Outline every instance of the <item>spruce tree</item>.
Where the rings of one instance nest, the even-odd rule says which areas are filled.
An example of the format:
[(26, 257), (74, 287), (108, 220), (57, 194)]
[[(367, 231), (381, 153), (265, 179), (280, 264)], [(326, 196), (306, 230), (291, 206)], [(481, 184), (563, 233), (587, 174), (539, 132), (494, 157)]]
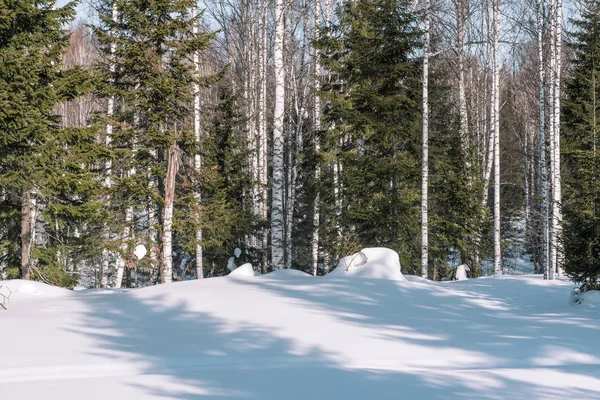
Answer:
[[(190, 120), (194, 82), (203, 87), (216, 80), (218, 76), (197, 78), (194, 71), (193, 54), (208, 47), (214, 35), (206, 33), (195, 33), (193, 28), (202, 16), (191, 13), (197, 4), (190, 0), (169, 1), (165, 0), (115, 0), (114, 5), (118, 11), (117, 21), (106, 15), (101, 15), (101, 25), (94, 30), (105, 56), (96, 66), (102, 82), (97, 93), (104, 98), (115, 97), (116, 108), (109, 122), (113, 127), (111, 142), (114, 156), (111, 174), (111, 208), (114, 224), (111, 228), (119, 242), (132, 238), (121, 238), (119, 232), (123, 232), (124, 211), (125, 207), (133, 207), (132, 214), (138, 216), (137, 221), (129, 222), (137, 241), (147, 240), (153, 254), (162, 251), (161, 261), (155, 260), (160, 266), (161, 282), (172, 281), (173, 247), (178, 247), (173, 241), (173, 211), (178, 173), (183, 158), (191, 156), (195, 148)], [(109, 243), (113, 251), (124, 253), (120, 243)], [(160, 233), (160, 244), (153, 232), (157, 227)], [(110, 50), (114, 42), (114, 55)], [(126, 253), (122, 257), (131, 258)]]
[[(337, 10), (338, 22), (320, 36), (315, 45), (320, 50), (322, 66), (328, 71), (329, 80), (321, 82), (321, 96), (328, 102), (324, 114), (325, 121), (332, 127), (322, 141), (326, 158), (342, 164), (343, 211), (338, 222), (345, 233), (342, 237), (349, 238), (352, 234), (356, 239), (352, 246), (385, 246), (399, 251), (403, 264), (412, 264), (420, 255), (419, 245), (420, 131), (420, 61), (418, 57), (422, 34), (418, 27), (419, 16), (414, 10), (411, 2), (403, 0), (359, 0), (345, 3)], [(333, 254), (348, 253), (351, 249), (335, 249)], [(325, 197), (323, 203), (334, 203)], [(328, 173), (324, 172), (322, 177), (327, 178)]]
[(581, 16), (581, 20), (575, 22), (577, 29), (572, 46), (576, 54), (573, 71), (565, 92), (567, 97), (563, 107), (564, 117), (563, 123), (564, 141), (563, 153), (564, 163), (564, 200), (562, 207), (564, 214), (564, 239), (565, 273), (578, 283), (586, 283), (593, 287), (597, 287), (600, 276), (600, 183), (598, 176), (600, 169), (600, 155), (598, 151), (600, 126), (600, 1), (591, 1)]
[[(209, 108), (209, 112), (204, 124), (204, 135), (198, 150), (202, 154), (203, 164), (199, 174), (189, 163), (185, 163), (178, 180), (175, 213), (176, 242), (181, 254), (192, 255), (195, 249), (195, 233), (200, 226), (203, 231), (203, 255), (206, 266), (206, 276), (217, 276), (227, 273), (227, 263), (235, 248), (240, 248), (242, 252), (241, 260), (235, 260), (238, 265), (242, 262), (250, 262), (254, 265), (259, 265), (260, 256), (252, 254), (244, 245), (244, 238), (252, 233), (254, 218), (251, 205), (250, 189), (253, 182), (247, 167), (247, 161), (250, 155), (247, 140), (248, 135), (246, 126), (247, 120), (242, 114), (236, 97), (231, 89), (222, 85), (218, 90), (218, 104)], [(193, 197), (196, 192), (202, 193), (202, 204), (196, 204)], [(200, 215), (199, 220), (190, 220), (188, 215)], [(189, 265), (188, 270), (196, 269)]]
[[(94, 213), (94, 180), (81, 164), (94, 155), (83, 149), (94, 142), (91, 130), (60, 129), (60, 117), (54, 110), (59, 103), (80, 95), (90, 89), (91, 82), (87, 73), (79, 68), (63, 69), (60, 64), (69, 39), (69, 33), (66, 28), (75, 15), (75, 2), (56, 9), (53, 1), (9, 1), (0, 2), (0, 179), (1, 195), (0, 231), (3, 257), (0, 263), (8, 267), (8, 277), (32, 278), (32, 268), (37, 277), (56, 284), (71, 286), (77, 281), (66, 274), (57, 254), (58, 243), (42, 239), (51, 237), (48, 231), (73, 227), (75, 222)], [(47, 234), (41, 235), (35, 231), (41, 229)], [(83, 158), (75, 158), (82, 154), (89, 154)], [(64, 248), (61, 256), (68, 257)]]

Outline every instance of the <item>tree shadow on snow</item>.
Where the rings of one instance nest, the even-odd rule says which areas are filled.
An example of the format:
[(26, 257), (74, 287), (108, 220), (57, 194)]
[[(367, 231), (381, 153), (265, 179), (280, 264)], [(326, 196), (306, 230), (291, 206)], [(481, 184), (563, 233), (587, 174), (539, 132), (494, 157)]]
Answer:
[[(562, 398), (569, 396), (600, 399), (600, 358), (600, 352), (598, 315), (593, 319), (566, 304), (568, 290), (564, 288), (531, 286), (527, 281), (514, 281), (507, 288), (480, 280), (467, 286), (463, 283), (443, 284), (333, 278), (267, 276), (253, 278), (223, 278), (215, 289), (212, 280), (171, 284), (168, 291), (161, 287), (104, 295), (94, 292), (77, 297), (87, 305), (80, 324), (71, 329), (92, 339), (99, 345), (89, 352), (117, 363), (136, 364), (137, 372), (130, 377), (113, 377), (143, 396), (137, 398), (302, 400), (315, 399), (453, 399)], [(536, 296), (548, 296), (547, 312), (526, 302), (531, 292)], [(563, 304), (551, 304), (557, 297)], [(238, 298), (230, 298), (236, 293), (244, 293)], [(227, 288), (229, 295), (218, 293)]]

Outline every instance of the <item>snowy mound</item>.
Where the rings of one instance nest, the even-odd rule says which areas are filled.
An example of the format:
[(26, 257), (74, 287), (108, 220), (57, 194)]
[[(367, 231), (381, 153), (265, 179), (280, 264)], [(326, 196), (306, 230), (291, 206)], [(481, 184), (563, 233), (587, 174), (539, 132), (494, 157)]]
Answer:
[(600, 291), (596, 290), (592, 290), (585, 292), (583, 295), (582, 302), (581, 302), (583, 305), (592, 307), (596, 308), (600, 308)]
[(467, 271), (470, 271), (469, 267), (465, 264), (461, 264), (458, 268), (457, 266), (456, 276), (456, 280), (460, 281), (462, 280), (466, 280), (468, 279), (467, 275)]
[(302, 271), (293, 269), (280, 269), (282, 270), (277, 270), (264, 275), (269, 277), (284, 278), (288, 278), (299, 277), (303, 278), (310, 277), (312, 276)]
[(352, 275), (367, 278), (387, 279), (391, 280), (406, 281), (406, 278), (402, 275), (400, 263), (398, 254), (393, 250), (386, 248), (366, 248), (357, 253), (343, 258), (339, 261), (338, 266), (328, 275), (337, 276), (343, 276)]
[(246, 263), (242, 265), (233, 270), (229, 275), (230, 276), (253, 276), (260, 275), (259, 273), (255, 271), (250, 263)]
[(0, 285), (9, 288), (12, 292), (11, 299), (44, 296), (50, 296), (54, 297), (59, 296), (66, 296), (70, 294), (69, 290), (62, 288), (56, 287), (39, 282), (22, 280), (9, 280), (7, 281), (0, 281)]

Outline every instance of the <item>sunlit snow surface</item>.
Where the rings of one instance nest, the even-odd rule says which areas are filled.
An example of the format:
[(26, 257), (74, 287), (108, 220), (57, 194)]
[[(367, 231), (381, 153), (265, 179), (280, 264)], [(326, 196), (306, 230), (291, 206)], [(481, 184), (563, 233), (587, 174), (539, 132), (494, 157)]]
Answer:
[(281, 271), (261, 276), (240, 275), (164, 285), (144, 289), (66, 291), (35, 282), (5, 281), (14, 292), (8, 311), (0, 311), (0, 399), (94, 399), (271, 399), (276, 400), (345, 399), (583, 399), (600, 398), (600, 304), (594, 296), (580, 305), (568, 306), (571, 283), (564, 281), (544, 281), (538, 276), (473, 279), (467, 281), (435, 283), (407, 275), (408, 281), (366, 278), (348, 273), (316, 278), (297, 271)]

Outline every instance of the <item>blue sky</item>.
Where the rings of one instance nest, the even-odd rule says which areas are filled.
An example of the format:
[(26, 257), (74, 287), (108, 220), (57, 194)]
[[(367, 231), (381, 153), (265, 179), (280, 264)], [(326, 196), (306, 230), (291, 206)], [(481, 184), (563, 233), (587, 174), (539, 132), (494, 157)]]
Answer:
[[(92, 13), (90, 8), (89, 1), (87, 0), (80, 0), (78, 5), (76, 9), (78, 14), (77, 19), (87, 21)], [(59, 7), (64, 5), (66, 4), (71, 0), (57, 0), (56, 5)]]

